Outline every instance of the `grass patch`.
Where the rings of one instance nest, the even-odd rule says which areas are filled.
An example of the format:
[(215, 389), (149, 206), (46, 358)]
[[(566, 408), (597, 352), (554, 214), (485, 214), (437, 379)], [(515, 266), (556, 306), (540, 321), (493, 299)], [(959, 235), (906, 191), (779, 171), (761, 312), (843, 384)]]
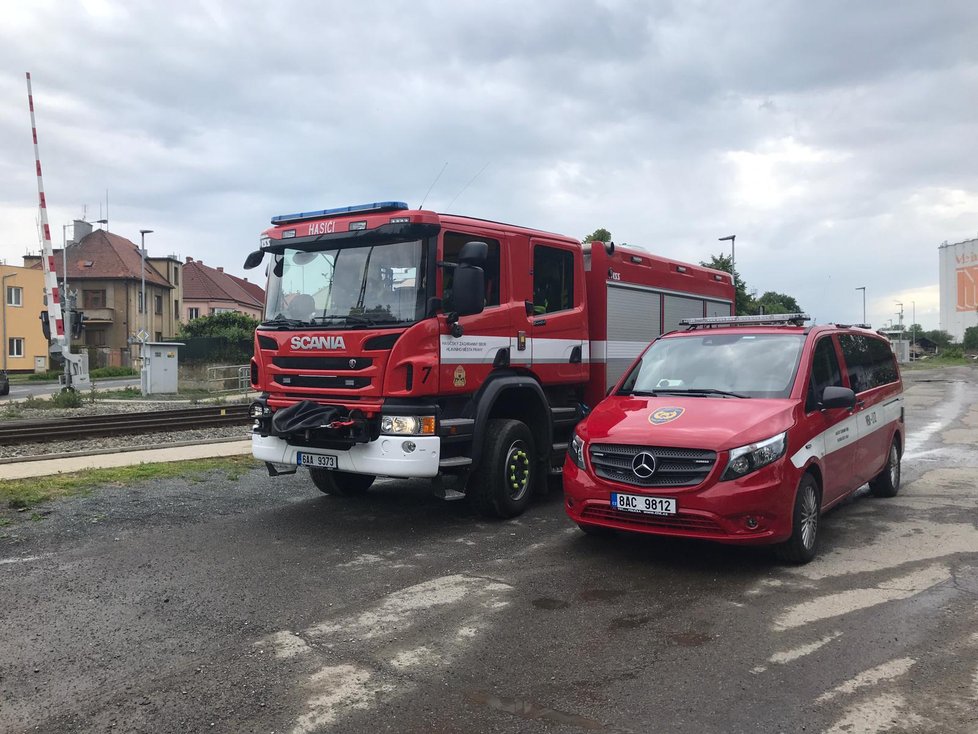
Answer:
[(976, 365), (976, 361), (967, 357), (949, 356), (937, 356), (902, 364), (900, 370), (921, 370), (935, 368), (955, 367), (964, 366), (972, 366)]
[(222, 472), (228, 481), (235, 481), (259, 464), (252, 456), (233, 456), (163, 463), (142, 464), (123, 467), (90, 470), (82, 472), (13, 480), (0, 484), (0, 502), (2, 506), (15, 510), (24, 510), (57, 498), (87, 495), (96, 489), (105, 487), (125, 489), (150, 481), (160, 479), (182, 478), (195, 482), (205, 482), (213, 477), (206, 476), (213, 472)]

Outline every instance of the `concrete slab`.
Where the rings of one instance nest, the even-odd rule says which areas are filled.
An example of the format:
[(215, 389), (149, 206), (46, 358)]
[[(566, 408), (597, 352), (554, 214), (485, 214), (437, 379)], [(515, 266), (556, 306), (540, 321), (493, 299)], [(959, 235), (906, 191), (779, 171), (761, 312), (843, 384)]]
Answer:
[(0, 464), (0, 479), (7, 480), (72, 473), (85, 470), (136, 465), (143, 463), (157, 463), (239, 455), (251, 454), (251, 440), (247, 439), (227, 442), (186, 445), (153, 449), (80, 456), (62, 456), (49, 459)]

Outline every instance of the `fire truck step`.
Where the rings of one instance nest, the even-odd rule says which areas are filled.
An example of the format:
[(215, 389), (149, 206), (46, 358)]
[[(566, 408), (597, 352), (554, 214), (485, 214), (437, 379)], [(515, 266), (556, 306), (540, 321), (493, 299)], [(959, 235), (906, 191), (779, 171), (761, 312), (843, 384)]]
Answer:
[(577, 408), (573, 407), (551, 407), (552, 422), (556, 425), (563, 425), (576, 424), (580, 419), (580, 415)]
[(463, 456), (459, 456), (455, 457), (443, 458), (439, 460), (439, 469), (452, 469), (465, 467), (471, 465), (472, 461), (471, 457)]
[(466, 441), (471, 441), (475, 423), (474, 419), (468, 418), (453, 418), (451, 419), (442, 419), (439, 423), (439, 435), (443, 443), (452, 443)]

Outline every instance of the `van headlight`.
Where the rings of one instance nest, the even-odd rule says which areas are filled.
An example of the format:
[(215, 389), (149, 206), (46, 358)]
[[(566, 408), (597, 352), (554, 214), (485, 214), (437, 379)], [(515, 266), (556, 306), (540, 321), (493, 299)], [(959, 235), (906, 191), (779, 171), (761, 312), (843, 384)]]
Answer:
[(380, 432), (389, 435), (435, 435), (435, 416), (400, 416), (382, 415), (380, 423)]
[(583, 439), (575, 432), (569, 445), (568, 450), (568, 454), (571, 460), (578, 468), (583, 469), (585, 468), (583, 451), (585, 443)]
[(721, 481), (737, 479), (775, 461), (785, 453), (787, 430), (768, 439), (745, 446), (732, 449), (725, 471), (721, 477)]

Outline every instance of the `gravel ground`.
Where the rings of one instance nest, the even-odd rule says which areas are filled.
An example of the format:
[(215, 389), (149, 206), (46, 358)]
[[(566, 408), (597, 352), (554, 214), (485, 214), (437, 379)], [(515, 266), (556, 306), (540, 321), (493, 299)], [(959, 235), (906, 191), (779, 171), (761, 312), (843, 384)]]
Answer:
[[(70, 453), (87, 452), (95, 453), (114, 449), (157, 448), (164, 444), (210, 441), (218, 439), (233, 440), (250, 438), (250, 425), (214, 427), (184, 431), (138, 434), (131, 436), (101, 437), (84, 440), (57, 441), (0, 446), (0, 460)], [(192, 407), (190, 403), (135, 401), (101, 401), (87, 404), (77, 409), (45, 409), (10, 407), (0, 415), (0, 421), (17, 420), (54, 420), (61, 417), (131, 413)]]

